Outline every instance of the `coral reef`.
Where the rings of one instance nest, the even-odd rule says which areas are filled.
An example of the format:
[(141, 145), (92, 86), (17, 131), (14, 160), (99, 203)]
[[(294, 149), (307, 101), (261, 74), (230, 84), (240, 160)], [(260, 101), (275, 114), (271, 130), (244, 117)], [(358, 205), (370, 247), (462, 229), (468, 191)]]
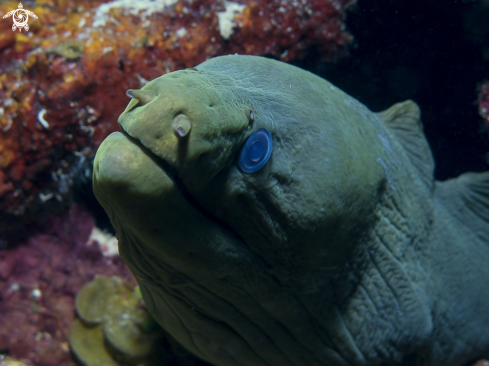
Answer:
[(20, 361), (7, 356), (8, 357), (4, 357), (0, 355), (0, 366), (32, 366), (32, 362), (31, 364), (28, 360), (24, 360)]
[[(214, 0), (167, 0), (134, 2), (119, 0), (111, 2), (72, 0), (39, 0), (30, 8), (39, 18), (29, 20), (30, 31), (11, 31), (12, 19), (0, 19), (0, 183), (0, 223), (0, 237), (12, 239), (5, 229), (15, 230), (44, 212), (49, 212), (71, 201), (72, 188), (77, 179), (89, 179), (91, 174), (90, 162), (98, 145), (111, 132), (118, 129), (117, 118), (128, 102), (123, 96), (127, 89), (138, 88), (146, 82), (166, 72), (193, 66), (213, 56), (235, 52), (276, 57), (285, 61), (300, 58), (312, 51), (319, 52), (325, 60), (334, 61), (346, 55), (353, 37), (344, 30), (345, 9), (356, 0), (311, 0), (285, 2), (277, 0), (231, 2)], [(0, 16), (18, 7), (15, 1), (0, 2)]]
[(75, 303), (79, 317), (72, 325), (69, 338), (71, 347), (76, 356), (84, 365), (91, 366), (116, 364), (116, 360), (125, 365), (135, 365), (143, 363), (162, 363), (164, 355), (158, 355), (158, 346), (162, 341), (163, 332), (141, 305), (141, 299), (137, 296), (132, 283), (124, 282), (117, 276), (109, 277), (99, 276), (91, 282), (83, 287), (77, 295)]
[(77, 292), (97, 275), (117, 275), (134, 284), (135, 282), (131, 274), (118, 256), (104, 257), (99, 247), (93, 243), (87, 245), (94, 225), (90, 213), (82, 206), (77, 205), (61, 216), (51, 218), (44, 224), (44, 232), (31, 237), (27, 242), (12, 249), (0, 251), (0, 354), (8, 354), (18, 359), (26, 359), (39, 366), (72, 366), (68, 338), (70, 327), (74, 320), (75, 310), (74, 298)]
[[(146, 359), (140, 355), (152, 342), (159, 341), (158, 366), (166, 363), (177, 366), (207, 366), (167, 337), (154, 339), (153, 323), (142, 308), (140, 291), (133, 291), (136, 281), (117, 253), (113, 255), (105, 247), (115, 239), (100, 232), (94, 225), (92, 216), (83, 205), (74, 205), (67, 213), (47, 219), (39, 228), (40, 232), (14, 248), (0, 250), (0, 366), (21, 366), (21, 362), (28, 366), (74, 366), (69, 346), (76, 339), (80, 342), (93, 342), (89, 350), (103, 352), (105, 339), (110, 339), (110, 361), (117, 360), (114, 365), (131, 365), (132, 361)], [(81, 356), (83, 352), (75, 347), (75, 353)], [(75, 320), (75, 309), (82, 320)], [(130, 350), (133, 356), (127, 357)], [(92, 322), (92, 328), (86, 326)]]
[(488, 126), (489, 128), (489, 82), (487, 82), (481, 85), (478, 97), (478, 108), (480, 116), (485, 120), (487, 128)]

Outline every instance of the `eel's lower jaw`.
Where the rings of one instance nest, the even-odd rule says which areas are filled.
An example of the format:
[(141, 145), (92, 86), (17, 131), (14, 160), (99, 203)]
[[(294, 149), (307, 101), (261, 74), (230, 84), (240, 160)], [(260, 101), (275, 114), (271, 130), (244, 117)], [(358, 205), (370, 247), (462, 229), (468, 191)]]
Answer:
[(180, 271), (195, 271), (204, 269), (210, 273), (220, 266), (227, 266), (226, 262), (222, 262), (223, 253), (241, 252), (245, 246), (234, 234), (195, 205), (178, 186), (177, 179), (170, 178), (155, 157), (126, 134), (116, 132), (110, 135), (101, 145), (96, 156), (93, 183), (94, 193), (117, 227), (121, 255), (127, 263), (135, 262), (131, 268), (141, 264), (137, 262), (141, 252), (149, 252), (156, 263), (164, 263), (170, 267)]
[(94, 191), (99, 201), (106, 201), (112, 205), (130, 202), (143, 202), (148, 199), (155, 199), (174, 189), (174, 183), (167, 175), (149, 151), (141, 145), (139, 141), (133, 138), (126, 133), (116, 132), (106, 138), (99, 148), (94, 163), (94, 175), (93, 179)]
[(148, 154), (153, 155), (154, 161), (160, 165), (161, 169), (165, 171), (166, 175), (173, 180), (177, 180), (182, 181), (182, 178), (179, 171), (175, 168), (170, 165), (165, 159), (158, 156), (153, 153), (150, 149), (145, 146), (142, 141), (137, 138), (132, 136), (124, 129), (121, 124), (121, 133), (125, 135), (129, 139), (140, 147), (144, 151)]
[[(212, 183), (203, 183), (201, 179), (193, 179), (190, 181), (175, 167), (163, 158), (156, 155), (149, 149), (138, 139), (133, 137), (121, 126), (122, 132), (121, 132), (129, 141), (138, 146), (140, 150), (151, 157), (152, 163), (159, 168), (164, 175), (166, 180), (171, 181), (173, 190), (178, 192), (184, 198), (188, 204), (201, 214), (205, 216), (216, 224), (235, 234), (236, 238), (240, 236), (225, 222), (210, 212), (196, 199), (198, 192), (203, 192), (202, 188)], [(232, 156), (228, 160), (223, 166), (224, 169), (228, 168), (232, 163)], [(216, 170), (215, 174), (209, 177), (210, 182), (222, 171), (220, 170)], [(194, 174), (200, 178), (202, 175)]]
[[(134, 212), (141, 210), (141, 216), (145, 217), (144, 206), (153, 206), (156, 201), (163, 207), (168, 204), (171, 206), (172, 199), (168, 196), (178, 196), (180, 200), (184, 200), (187, 207), (207, 217), (212, 216), (205, 210), (201, 206), (188, 190), (178, 170), (162, 159), (156, 156), (138, 140), (132, 137), (127, 132), (123, 131), (111, 134), (101, 145), (95, 158), (93, 183), (95, 195), (106, 211), (114, 211), (119, 216), (133, 216)], [(136, 209), (131, 212), (126, 212), (129, 205)]]

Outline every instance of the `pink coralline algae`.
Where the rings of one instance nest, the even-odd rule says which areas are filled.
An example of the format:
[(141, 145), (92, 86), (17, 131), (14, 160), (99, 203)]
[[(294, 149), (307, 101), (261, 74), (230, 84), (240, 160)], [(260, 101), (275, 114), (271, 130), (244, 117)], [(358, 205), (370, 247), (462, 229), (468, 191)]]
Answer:
[(45, 366), (75, 366), (71, 359), (68, 338), (70, 328), (75, 316), (74, 298), (78, 291), (87, 283), (94, 279), (95, 275), (117, 275), (136, 284), (133, 278), (119, 256), (104, 257), (98, 246), (88, 240), (94, 225), (91, 215), (81, 206), (74, 206), (64, 215), (52, 218), (46, 223), (42, 234), (35, 235), (26, 242), (12, 249), (0, 251), (0, 354), (7, 354), (18, 359), (23, 359), (28, 365)]
[(480, 116), (484, 119), (487, 125), (488, 128), (489, 126), (489, 82), (485, 82), (480, 88), (480, 90), (478, 98), (478, 107)]
[[(28, 7), (38, 18), (29, 20), (29, 31), (12, 31), (12, 18), (0, 19), (0, 224), (0, 238), (6, 236), (6, 227), (19, 229), (45, 212), (70, 202), (73, 184), (79, 178), (90, 180), (90, 162), (97, 147), (109, 133), (118, 129), (117, 118), (127, 103), (125, 90), (139, 88), (148, 81), (170, 71), (194, 66), (214, 56), (233, 53), (271, 56), (286, 61), (303, 58), (313, 51), (327, 61), (335, 61), (347, 55), (353, 38), (345, 29), (345, 11), (356, 0), (274, 0), (229, 2), (220, 0), (168, 0), (164, 2), (141, 1), (132, 3), (120, 0), (110, 2), (74, 0), (39, 0)], [(17, 1), (0, 2), (0, 16), (18, 7)], [(168, 5), (155, 10), (156, 3)]]

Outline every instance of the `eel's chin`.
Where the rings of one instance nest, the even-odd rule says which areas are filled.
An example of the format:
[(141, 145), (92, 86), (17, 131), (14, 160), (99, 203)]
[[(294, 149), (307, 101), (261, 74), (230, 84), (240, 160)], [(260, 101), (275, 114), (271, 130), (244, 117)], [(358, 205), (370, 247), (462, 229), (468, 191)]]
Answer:
[(115, 132), (105, 139), (97, 151), (94, 163), (93, 187), (96, 197), (110, 216), (114, 215), (131, 227), (142, 227), (148, 215), (148, 209), (152, 206), (165, 203), (164, 201), (171, 197), (176, 189), (175, 184), (158, 163), (151, 153), (136, 140), (121, 132)]

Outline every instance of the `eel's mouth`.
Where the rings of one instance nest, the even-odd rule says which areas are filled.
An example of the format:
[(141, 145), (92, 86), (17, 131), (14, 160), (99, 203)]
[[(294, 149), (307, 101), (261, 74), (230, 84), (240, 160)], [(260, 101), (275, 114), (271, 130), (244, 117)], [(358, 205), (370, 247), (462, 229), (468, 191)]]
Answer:
[(144, 146), (142, 142), (138, 139), (131, 136), (121, 125), (121, 129), (120, 133), (126, 137), (128, 141), (138, 147), (141, 151), (143, 153), (151, 157), (156, 166), (158, 166), (164, 173), (173, 183), (178, 189), (186, 199), (188, 201), (197, 204), (197, 203), (183, 183), (182, 177), (177, 169), (169, 164), (166, 160), (152, 153), (150, 149)]
[(122, 128), (121, 133), (127, 137), (129, 141), (135, 144), (146, 154), (152, 156), (153, 160), (161, 169), (172, 182), (189, 204), (202, 214), (217, 224), (230, 230), (234, 233), (236, 237), (240, 236), (227, 224), (220, 219), (203, 208), (201, 204), (195, 199), (186, 186), (178, 169), (171, 165), (164, 159), (152, 153), (151, 150), (144, 146), (140, 140), (131, 136)]
[[(178, 170), (143, 146), (141, 142), (123, 131), (111, 134), (101, 145), (97, 153), (94, 164), (93, 188), (97, 198), (112, 219), (116, 218), (121, 224), (116, 230), (131, 230), (139, 237), (163, 232), (164, 241), (184, 247), (181, 243), (187, 241), (188, 231), (198, 227), (204, 232), (208, 230), (215, 233), (220, 232), (235, 237), (233, 241), (241, 246), (245, 244), (242, 238), (227, 224), (204, 209), (192, 195), (186, 187)], [(156, 243), (159, 239), (142, 240)]]
[(152, 157), (155, 164), (160, 167), (162, 171), (166, 174), (181, 191), (189, 194), (186, 188), (183, 183), (182, 178), (178, 170), (174, 167), (173, 167), (162, 158), (157, 156), (152, 153), (150, 149), (144, 146), (140, 140), (132, 136), (121, 127), (120, 133), (124, 135), (128, 140), (130, 142), (136, 145), (141, 151), (147, 155)]
[(137, 141), (137, 145), (147, 154), (153, 156), (154, 161), (174, 184), (175, 186), (186, 200), (191, 205), (198, 211), (204, 215), (208, 217), (213, 219), (213, 221), (218, 220), (218, 219), (209, 214), (198, 202), (192, 195), (184, 184), (183, 179), (178, 169), (169, 164), (166, 160), (153, 154), (148, 148), (144, 147), (140, 141), (131, 137), (123, 130), (123, 133), (127, 135), (131, 140)]

